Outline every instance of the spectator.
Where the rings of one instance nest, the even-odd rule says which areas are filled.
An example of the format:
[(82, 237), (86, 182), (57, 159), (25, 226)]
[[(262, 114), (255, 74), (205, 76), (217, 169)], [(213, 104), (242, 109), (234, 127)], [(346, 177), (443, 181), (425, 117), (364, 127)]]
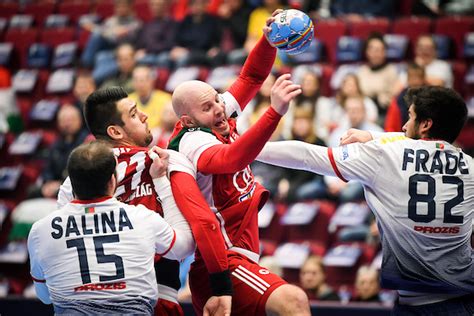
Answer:
[(176, 67), (181, 67), (193, 64), (218, 65), (223, 62), (223, 56), (219, 47), (221, 40), (221, 34), (219, 25), (219, 21), (216, 17), (206, 13), (207, 0), (191, 0), (190, 12), (178, 26), (176, 41), (177, 46), (172, 49), (170, 53), (170, 59), (174, 62)]
[[(339, 145), (341, 136), (350, 128), (357, 128), (363, 130), (378, 132), (384, 131), (376, 124), (368, 122), (366, 118), (365, 105), (364, 107), (363, 99), (359, 98), (348, 98), (345, 102), (344, 107), (346, 111), (348, 125), (341, 125), (330, 134), (328, 145), (330, 147), (338, 147)], [(336, 177), (328, 176), (324, 177), (328, 190), (329, 195), (338, 199), (342, 202), (349, 202), (362, 200), (364, 197), (364, 193), (362, 185), (356, 181), (345, 182)]]
[(329, 18), (331, 15), (330, 8), (331, 0), (303, 0), (302, 3), (301, 9), (302, 11), (307, 13), (314, 21), (316, 21), (320, 19)]
[(59, 138), (51, 147), (48, 152), (48, 157), (46, 162), (46, 166), (41, 175), (42, 184), (38, 186), (30, 187), (28, 198), (34, 198), (40, 197), (49, 198), (56, 198), (60, 186), (67, 176), (67, 172), (66, 168), (67, 162), (67, 158), (73, 149), (83, 143), (89, 133), (83, 128), (82, 115), (76, 106), (66, 104), (61, 107), (57, 115), (57, 125), (59, 132)]
[(322, 122), (319, 124), (328, 126), (330, 131), (335, 127), (342, 124), (347, 124), (348, 121), (341, 123), (341, 117), (346, 117), (344, 107), (343, 105), (348, 98), (363, 98), (367, 122), (376, 123), (379, 116), (379, 112), (376, 105), (372, 99), (364, 95), (360, 87), (359, 78), (353, 73), (349, 73), (342, 79), (342, 83), (336, 94), (330, 107), (324, 109), (328, 109), (330, 113), (325, 113), (320, 115)]
[(329, 147), (335, 147), (339, 146), (340, 138), (347, 130), (351, 128), (355, 128), (363, 130), (374, 131), (383, 131), (381, 127), (375, 124), (368, 121), (366, 117), (366, 112), (364, 103), (362, 98), (357, 97), (350, 97), (345, 100), (344, 106), (347, 118), (343, 124), (342, 124), (330, 134), (329, 141), (328, 143)]
[(143, 63), (160, 67), (170, 67), (169, 56), (169, 52), (175, 45), (177, 23), (171, 18), (169, 9), (170, 5), (170, 0), (150, 0), (150, 9), (153, 16), (153, 20), (144, 25), (144, 26), (138, 34), (136, 45), (136, 59), (139, 64)]
[[(323, 181), (323, 177), (307, 171), (297, 170), (283, 169), (283, 173), (278, 188), (279, 189), (278, 196), (279, 199), (289, 203), (292, 203), (304, 200), (322, 198), (326, 196), (326, 188)], [(314, 114), (310, 108), (297, 108), (293, 110), (293, 121), (291, 131), (291, 136), (289, 139), (302, 141), (313, 144), (325, 146), (324, 141), (317, 136), (314, 130)]]
[(90, 94), (96, 90), (96, 85), (94, 80), (91, 74), (87, 72), (79, 72), (75, 80), (73, 89), (73, 93), (74, 99), (73, 104), (82, 112), (85, 102), (87, 98)]
[(402, 128), (406, 121), (408, 121), (408, 105), (404, 98), (410, 88), (414, 88), (423, 86), (426, 82), (425, 77), (425, 70), (420, 66), (414, 63), (408, 65), (407, 70), (407, 87), (397, 96), (393, 98), (391, 103), (388, 109), (384, 127), (386, 132), (402, 132)]
[(369, 17), (377, 17), (381, 16), (386, 17), (393, 17), (395, 1), (391, 0), (364, 0), (360, 1), (346, 0), (331, 0), (331, 12), (334, 17), (342, 17), (346, 19), (351, 22), (355, 22), (360, 21)]
[(415, 48), (415, 57), (414, 62), (421, 67), (424, 67), (425, 71), (425, 78), (428, 85), (442, 86), (452, 88), (453, 84), (453, 75), (451, 67), (447, 62), (436, 58), (436, 45), (431, 35), (423, 35), (418, 38)]
[(132, 83), (134, 92), (129, 95), (129, 98), (137, 102), (137, 108), (148, 116), (148, 125), (150, 129), (153, 129), (160, 126), (161, 116), (164, 106), (171, 101), (171, 96), (169, 93), (159, 90), (154, 89), (154, 85), (156, 76), (156, 72), (152, 71), (148, 66), (140, 65), (133, 70), (133, 78)]
[(359, 68), (358, 75), (361, 91), (362, 89), (363, 94), (373, 99), (379, 108), (380, 115), (384, 118), (386, 111), (393, 96), (394, 87), (398, 81), (398, 77), (396, 69), (392, 64), (387, 63), (386, 56), (386, 45), (381, 35), (377, 34), (373, 34), (367, 40), (365, 53), (367, 58), (367, 63)]
[(264, 25), (267, 18), (271, 16), (276, 9), (283, 8), (282, 0), (263, 0), (263, 6), (257, 8), (252, 11), (249, 18), (248, 28), (247, 33), (247, 37), (244, 46), (246, 53), (250, 52), (262, 35), (261, 25)]
[(318, 75), (314, 72), (309, 70), (304, 73), (301, 81), (302, 93), (293, 100), (290, 104), (289, 112), (285, 118), (283, 129), (283, 133), (284, 137), (289, 138), (291, 137), (291, 130), (294, 125), (293, 120), (294, 114), (296, 109), (304, 109), (311, 115), (312, 125), (316, 127), (315, 133), (322, 138), (327, 137), (327, 133), (318, 126), (319, 114), (320, 109), (330, 107), (330, 103), (329, 99), (321, 95), (320, 88), (320, 83)]
[(224, 31), (223, 38), (227, 37), (227, 41), (223, 41), (223, 43), (227, 43), (224, 49), (228, 51), (233, 49), (229, 54), (228, 59), (228, 63), (235, 64), (243, 64), (246, 54), (242, 54), (243, 46), (246, 40), (249, 17), (251, 12), (250, 8), (245, 0), (224, 0), (219, 7), (218, 14), (222, 21)]
[(81, 58), (83, 66), (91, 68), (94, 64), (94, 59), (97, 53), (104, 50), (113, 50), (118, 44), (133, 40), (140, 25), (140, 21), (135, 18), (131, 0), (114, 0), (114, 15), (106, 19), (102, 25), (97, 25), (88, 23), (81, 26), (92, 33), (87, 43)]
[(171, 102), (164, 104), (160, 117), (159, 127), (152, 129), (151, 131), (153, 135), (153, 140), (150, 146), (154, 146), (154, 145), (158, 146), (162, 148), (168, 148), (168, 143), (174, 129), (174, 127), (178, 120), (178, 118), (173, 110)]
[(361, 266), (358, 270), (356, 276), (355, 286), (356, 294), (354, 300), (361, 302), (381, 302), (379, 295), (380, 290), (379, 279), (379, 272), (375, 268), (368, 266)]
[(126, 92), (130, 94), (133, 90), (132, 79), (132, 73), (135, 66), (135, 60), (134, 56), (135, 54), (135, 50), (133, 46), (129, 44), (121, 44), (116, 51), (116, 56), (118, 68), (118, 73), (114, 76), (105, 81), (100, 87), (103, 88), (115, 86), (119, 86), (123, 87)]
[(474, 2), (470, 0), (439, 0), (435, 1), (431, 0), (417, 0), (413, 2), (412, 10), (412, 14), (417, 15), (423, 15), (431, 17), (436, 17), (441, 16), (446, 14), (461, 15), (469, 15), (474, 13)]
[(301, 268), (299, 277), (301, 286), (308, 296), (309, 300), (334, 301), (339, 301), (339, 297), (337, 293), (326, 283), (326, 277), (323, 264), (321, 258), (313, 255), (307, 258)]

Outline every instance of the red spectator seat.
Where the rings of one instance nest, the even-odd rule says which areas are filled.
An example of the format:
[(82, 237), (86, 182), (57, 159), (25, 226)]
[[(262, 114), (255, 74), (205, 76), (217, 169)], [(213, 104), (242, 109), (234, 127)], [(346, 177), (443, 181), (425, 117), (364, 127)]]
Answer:
[(331, 79), (332, 75), (334, 72), (334, 67), (331, 65), (321, 65), (322, 70), (321, 77), (319, 81), (321, 86), (321, 94), (328, 97), (333, 95), (331, 87)]
[(13, 43), (16, 54), (15, 54), (18, 60), (20, 67), (26, 67), (27, 63), (27, 55), (28, 49), (31, 45), (37, 41), (38, 37), (38, 30), (35, 28), (30, 28), (28, 29), (9, 29), (5, 36), (5, 42), (9, 42)]
[(170, 75), (170, 72), (168, 68), (157, 68), (156, 73), (155, 88), (161, 90), (165, 90), (166, 83)]
[(457, 58), (462, 58), (463, 56), (464, 39), (466, 34), (473, 30), (474, 30), (474, 17), (466, 16), (452, 16), (448, 17), (445, 17), (435, 20), (434, 34), (440, 34), (449, 36), (453, 41), (455, 45)]
[(21, 118), (22, 116), (23, 124), (26, 126), (29, 121), (29, 113), (32, 107), (32, 100), (31, 96), (23, 95), (17, 95), (17, 106), (20, 112)]
[(360, 38), (365, 40), (372, 33), (377, 32), (383, 35), (388, 32), (389, 26), (389, 20), (386, 18), (375, 18), (371, 19), (365, 19), (355, 23), (351, 23), (349, 27), (349, 35)]
[(43, 137), (41, 145), (42, 148), (47, 148), (51, 147), (54, 142), (59, 138), (59, 134), (57, 130), (46, 130), (42, 129)]
[(420, 35), (429, 34), (431, 31), (431, 26), (432, 22), (430, 18), (413, 16), (411, 17), (407, 17), (396, 19), (392, 24), (392, 33), (397, 34), (405, 35), (409, 40), (408, 53), (408, 57), (412, 57), (412, 51), (417, 39)]
[(91, 33), (91, 32), (88, 31), (84, 29), (80, 29), (79, 31), (78, 38), (78, 47), (80, 51), (83, 51), (85, 47), (86, 46)]
[(42, 2), (27, 3), (24, 8), (23, 13), (25, 14), (33, 15), (36, 22), (36, 25), (40, 26), (44, 25), (44, 23), (47, 17), (53, 13), (55, 8), (55, 3), (47, 1), (40, 1)]
[(315, 23), (315, 37), (321, 41), (324, 45), (327, 58), (327, 60), (334, 64), (336, 63), (336, 58), (337, 42), (340, 37), (346, 34), (347, 25), (343, 21), (335, 19), (329, 19), (327, 20), (320, 20)]
[[(47, 69), (40, 69), (38, 72), (38, 79), (36, 84), (32, 92), (27, 94), (19, 94), (16, 98), (22, 100), (24, 107), (29, 111), (25, 113), (22, 112), (22, 118), (25, 114), (24, 123), (27, 125), (29, 122), (29, 113), (34, 103), (44, 98), (45, 94), (45, 88), (48, 81), (51, 72)], [(28, 100), (29, 102), (25, 101)]]
[(278, 245), (273, 241), (272, 240), (260, 239), (261, 255), (262, 256), (266, 256), (273, 255)]
[[(361, 249), (361, 255), (353, 266), (349, 267), (335, 266), (325, 266), (325, 270), (328, 284), (332, 286), (339, 286), (345, 284), (353, 284), (355, 280), (357, 270), (361, 265), (370, 264), (374, 258), (376, 254), (376, 249), (373, 247), (365, 243), (351, 243), (350, 245), (357, 248)], [(340, 244), (348, 244), (346, 243), (337, 243)]]
[[(456, 141), (462, 148), (467, 149), (471, 149), (471, 151), (474, 147), (474, 119), (472, 116), (467, 122), (461, 132)], [(470, 101), (470, 102), (474, 102), (474, 101)]]
[(463, 95), (468, 91), (465, 91), (466, 86), (465, 83), (465, 78), (467, 71), (467, 66), (465, 62), (461, 61), (453, 61), (452, 63), (451, 61), (451, 66), (453, 73), (454, 80), (453, 84), (453, 88), (459, 93)]
[(325, 201), (318, 201), (319, 206), (319, 210), (316, 216), (310, 224), (306, 225), (294, 225), (286, 226), (287, 234), (287, 242), (293, 242), (310, 241), (318, 243), (326, 248), (328, 246), (330, 239), (330, 235), (328, 231), (329, 222), (335, 211), (335, 207), (334, 203)]
[(406, 35), (409, 39), (413, 44), (420, 35), (421, 35), (430, 33), (431, 29), (431, 24), (432, 22), (430, 18), (413, 16), (411, 17), (407, 17), (396, 19), (392, 24), (392, 33)]
[[(281, 216), (286, 212), (286, 205), (280, 204), (275, 204), (275, 212), (272, 219), (267, 227), (259, 229), (260, 237), (266, 240), (271, 241), (275, 243), (281, 243), (284, 238), (284, 229), (280, 223)], [(273, 249), (273, 253), (275, 249)]]
[(415, 0), (399, 0), (398, 3), (398, 13), (402, 16), (408, 16), (412, 14), (412, 10)]
[(11, 2), (0, 2), (0, 17), (8, 18), (8, 19), (19, 12), (19, 2), (15, 1)]
[(114, 13), (114, 5), (113, 0), (102, 0), (98, 2), (95, 9), (95, 13), (103, 19), (105, 19), (113, 15)]
[(47, 44), (54, 48), (60, 44), (68, 42), (71, 42), (75, 40), (75, 29), (71, 27), (66, 27), (64, 28), (57, 28), (43, 29), (40, 35), (40, 42)]
[(149, 5), (149, 0), (135, 0), (134, 3), (134, 10), (137, 17), (144, 22), (147, 22), (153, 19)]
[(89, 1), (73, 1), (69, 2), (63, 2), (59, 3), (58, 8), (58, 13), (68, 15), (72, 23), (74, 23), (74, 24), (78, 22), (80, 17), (83, 15), (90, 13), (91, 7), (91, 5)]

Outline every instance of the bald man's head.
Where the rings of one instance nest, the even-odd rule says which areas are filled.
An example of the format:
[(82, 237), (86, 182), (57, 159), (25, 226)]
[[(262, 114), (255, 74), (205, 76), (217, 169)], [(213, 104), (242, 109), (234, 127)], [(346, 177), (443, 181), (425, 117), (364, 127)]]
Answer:
[(223, 101), (216, 90), (211, 86), (204, 82), (196, 80), (187, 81), (179, 85), (174, 91), (172, 97), (172, 103), (174, 111), (179, 118), (183, 126), (189, 128), (203, 127), (212, 129), (217, 132), (223, 135), (228, 135), (230, 128), (225, 115), (225, 109)]
[(175, 89), (172, 96), (172, 100), (173, 108), (178, 117), (180, 117), (184, 114), (187, 114), (193, 105), (198, 105), (199, 100), (202, 100), (205, 94), (211, 90), (215, 91), (210, 85), (202, 81), (196, 80), (191, 80), (182, 83)]

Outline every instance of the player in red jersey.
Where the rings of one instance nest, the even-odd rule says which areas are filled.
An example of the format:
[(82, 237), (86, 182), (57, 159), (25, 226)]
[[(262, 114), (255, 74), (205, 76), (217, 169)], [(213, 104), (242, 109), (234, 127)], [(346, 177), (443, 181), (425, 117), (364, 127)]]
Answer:
[[(160, 186), (155, 185), (149, 173), (149, 169), (153, 161), (146, 148), (153, 138), (146, 124), (147, 116), (137, 109), (136, 103), (129, 98), (122, 88), (117, 87), (97, 91), (90, 95), (85, 106), (85, 117), (89, 128), (96, 138), (104, 140), (113, 147), (118, 160), (117, 170), (118, 184), (116, 195), (121, 201), (135, 205), (141, 204), (162, 214), (168, 222), (183, 220), (175, 204), (171, 193), (169, 181), (165, 178)], [(161, 259), (156, 262), (155, 269), (159, 286), (159, 300), (155, 311), (155, 315), (183, 315), (183, 311), (177, 302), (176, 298), (179, 287), (179, 262)], [(203, 229), (193, 232), (195, 239), (206, 241), (198, 246), (217, 273), (210, 276), (218, 280), (213, 283), (219, 283), (223, 279), (219, 273), (226, 275), (227, 259), (224, 250), (224, 242), (220, 232), (209, 229)], [(227, 286), (224, 278), (224, 286), (217, 286), (212, 303), (223, 310), (230, 310), (230, 297), (231, 287)], [(205, 215), (212, 214), (206, 205), (207, 211), (198, 216), (193, 215), (192, 219), (204, 227), (216, 227), (218, 223), (215, 217)], [(173, 154), (170, 158), (169, 172), (180, 173), (181, 170), (186, 170), (186, 159)], [(59, 204), (64, 204), (72, 199), (72, 191), (67, 182), (60, 189)], [(200, 193), (193, 177), (189, 175), (191, 171), (183, 175), (183, 181), (192, 188), (194, 182), (195, 190)]]
[[(250, 54), (238, 79), (224, 94), (220, 95), (208, 84), (198, 81), (185, 82), (175, 89), (172, 101), (176, 114), (181, 118), (175, 128), (169, 147), (186, 155), (198, 171), (197, 178), (198, 184), (219, 221), (221, 231), (226, 242), (229, 265), (234, 291), (232, 307), (232, 315), (261, 315), (266, 313), (275, 313), (281, 315), (310, 315), (308, 300), (304, 292), (297, 287), (288, 284), (282, 279), (259, 265), (258, 212), (267, 200), (268, 192), (255, 181), (248, 165), (253, 161), (275, 129), (281, 117), (287, 110), (289, 101), (301, 92), (300, 86), (292, 83), (288, 74), (279, 77), (272, 89), (272, 105), (256, 124), (240, 137), (237, 133), (234, 116), (240, 112), (254, 96), (269, 73), (275, 58), (276, 51), (263, 36)], [(198, 314), (202, 314), (204, 305), (211, 295), (211, 287), (207, 280), (207, 269), (198, 251), (190, 272), (190, 282), (194, 308)], [(187, 198), (181, 194), (175, 194), (177, 205)], [(172, 192), (184, 190), (174, 185), (172, 180)], [(180, 177), (180, 174), (172, 175), (171, 179)]]

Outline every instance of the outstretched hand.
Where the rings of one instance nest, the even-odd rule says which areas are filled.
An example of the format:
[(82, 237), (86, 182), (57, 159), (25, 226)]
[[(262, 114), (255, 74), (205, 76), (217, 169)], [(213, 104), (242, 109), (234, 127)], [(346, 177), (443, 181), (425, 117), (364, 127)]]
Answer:
[(203, 309), (203, 316), (230, 316), (231, 314), (231, 309), (232, 297), (227, 295), (225, 296), (213, 296), (209, 298), (205, 305)]
[(302, 92), (300, 85), (295, 84), (290, 80), (291, 76), (290, 74), (284, 74), (277, 78), (277, 79), (272, 87), (271, 92), (271, 105), (274, 109), (277, 112), (281, 115), (284, 115), (287, 111), (291, 100)]
[(165, 176), (167, 171), (169, 159), (169, 155), (166, 150), (156, 146), (153, 146), (148, 152), (149, 157), (153, 160), (153, 162), (149, 170), (150, 175), (153, 179)]
[(358, 142), (360, 143), (364, 143), (372, 140), (372, 136), (370, 132), (357, 129), (351, 128), (342, 135), (340, 141), (340, 145), (345, 145)]
[(271, 31), (271, 27), (270, 26), (275, 20), (275, 16), (284, 11), (281, 9), (277, 9), (272, 13), (271, 17), (267, 18), (265, 25), (263, 28), (263, 32), (269, 43), (271, 44), (271, 43), (268, 39), (268, 35)]

